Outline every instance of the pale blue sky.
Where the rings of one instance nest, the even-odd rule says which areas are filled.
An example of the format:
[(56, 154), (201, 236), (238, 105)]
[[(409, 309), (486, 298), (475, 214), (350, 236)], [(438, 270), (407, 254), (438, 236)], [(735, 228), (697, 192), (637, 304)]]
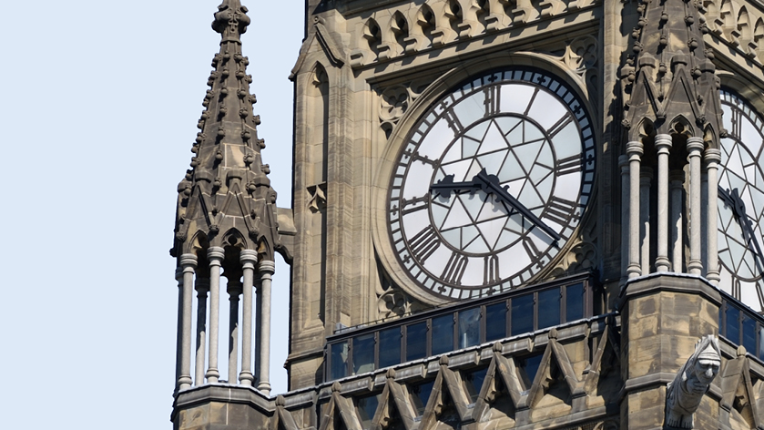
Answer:
[[(0, 348), (0, 414), (3, 428), (115, 429), (169, 429), (174, 382), (177, 285), (174, 276), (175, 261), (167, 253), (172, 244), (177, 187), (189, 163), (212, 57), (218, 51), (219, 35), (209, 28), (219, 0), (146, 0), (116, 1), (7, 0), (0, 5), (0, 56), (3, 87), (0, 114), (2, 161), (0, 177), (5, 188), (0, 221), (6, 233), (0, 257), (1, 287), (0, 324), (4, 331)], [(253, 21), (243, 39), (243, 51), (250, 59), (249, 73), (253, 75), (252, 92), (258, 96), (255, 112), (261, 116), (260, 136), (266, 139), (263, 161), (270, 164), (279, 206), (291, 207), (292, 84), (287, 78), (297, 57), (303, 34), (303, 1), (291, 0), (272, 2), (243, 0)], [(287, 351), (289, 269), (281, 261), (274, 276), (272, 382), (275, 394), (286, 390), (286, 375), (282, 367)]]

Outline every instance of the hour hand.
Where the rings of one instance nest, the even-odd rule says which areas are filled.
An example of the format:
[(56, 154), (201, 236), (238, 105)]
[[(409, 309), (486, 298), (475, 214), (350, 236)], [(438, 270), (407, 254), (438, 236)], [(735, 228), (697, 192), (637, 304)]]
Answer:
[(442, 196), (448, 198), (453, 194), (458, 194), (466, 192), (474, 193), (483, 187), (474, 181), (462, 182), (454, 182), (454, 174), (448, 175), (444, 178), (436, 183), (430, 186), (430, 191), (434, 197)]
[(502, 200), (516, 210), (527, 220), (537, 226), (555, 241), (561, 240), (561, 236), (557, 232), (542, 221), (525, 206), (509, 193), (506, 188), (501, 186), (498, 179), (495, 175), (488, 175), (484, 168), (474, 177), (473, 182), (479, 183), (481, 188), (489, 194), (494, 194), (500, 200)]

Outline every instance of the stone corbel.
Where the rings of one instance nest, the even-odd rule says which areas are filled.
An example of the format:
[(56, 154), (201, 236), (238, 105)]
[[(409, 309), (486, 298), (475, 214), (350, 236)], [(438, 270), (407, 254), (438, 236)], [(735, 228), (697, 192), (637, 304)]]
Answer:
[(671, 428), (694, 428), (694, 414), (719, 371), (721, 363), (721, 357), (717, 338), (712, 335), (706, 335), (696, 345), (695, 351), (682, 367), (672, 382), (667, 385), (665, 426)]

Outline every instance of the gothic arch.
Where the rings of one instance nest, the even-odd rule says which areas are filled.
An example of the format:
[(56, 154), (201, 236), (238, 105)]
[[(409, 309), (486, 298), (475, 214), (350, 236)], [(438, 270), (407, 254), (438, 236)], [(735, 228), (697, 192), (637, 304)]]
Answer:
[(396, 11), (393, 15), (390, 21), (390, 27), (396, 41), (401, 51), (405, 49), (406, 45), (406, 41), (409, 37), (409, 26), (408, 21), (405, 17), (400, 11)]
[(249, 248), (248, 243), (246, 236), (242, 232), (235, 228), (230, 228), (222, 237), (222, 241), (221, 245), (225, 248), (234, 248), (240, 251)]
[(367, 46), (366, 48), (372, 52), (376, 58), (379, 54), (379, 47), (382, 41), (382, 32), (380, 27), (374, 18), (369, 18), (364, 25), (363, 34), (364, 39), (366, 40)]

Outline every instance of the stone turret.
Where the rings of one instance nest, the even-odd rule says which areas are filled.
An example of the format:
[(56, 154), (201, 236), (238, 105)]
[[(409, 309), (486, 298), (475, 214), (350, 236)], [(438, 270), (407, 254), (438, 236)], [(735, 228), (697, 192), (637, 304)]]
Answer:
[[(719, 159), (719, 140), (725, 133), (722, 128), (718, 80), (711, 50), (706, 50), (702, 34), (709, 32), (695, 1), (668, 0), (660, 2), (643, 1), (638, 5), (639, 19), (631, 34), (633, 55), (626, 59), (620, 73), (624, 104), (623, 128), (626, 139), (625, 154), (629, 164), (629, 212), (623, 220), (629, 231), (623, 255), (629, 255), (624, 279), (646, 275), (652, 272), (675, 272), (706, 276), (713, 283), (718, 283), (719, 275), (716, 236), (717, 187), (701, 185), (705, 175), (709, 184), (716, 184)], [(686, 218), (682, 212), (683, 188), (689, 194)], [(657, 211), (650, 208), (651, 195), (657, 195)], [(689, 255), (684, 255), (685, 246), (689, 247)]]
[[(249, 90), (252, 78), (247, 72), (248, 58), (242, 55), (241, 36), (251, 21), (239, 0), (224, 0), (215, 14), (212, 28), (221, 35), (220, 51), (213, 59), (208, 91), (203, 102), (205, 109), (198, 124), (199, 132), (191, 150), (194, 154), (190, 168), (179, 185), (174, 245), (170, 253), (178, 259), (179, 298), (177, 391), (222, 382), (256, 388), (265, 394), (269, 394), (270, 295), (271, 277), (275, 270), (274, 255), (278, 251), (289, 262), (292, 258), (282, 239), (283, 234), (293, 234), (291, 211), (276, 208), (276, 193), (268, 179), (269, 167), (262, 162), (261, 152), (265, 147), (264, 140), (258, 137), (259, 117), (253, 114), (252, 107), (256, 100)], [(227, 280), (226, 288), (229, 295), (228, 354), (228, 376), (224, 380), (218, 368), (218, 353), (221, 268)], [(194, 378), (191, 371), (191, 333), (193, 322), (193, 289), (197, 290), (196, 339)], [(253, 304), (257, 315), (254, 350), (256, 365), (253, 369)], [(257, 304), (253, 303), (253, 291), (257, 287)], [(206, 326), (208, 307), (210, 327)], [(280, 229), (279, 216), (284, 227)]]
[(248, 90), (253, 77), (247, 74), (248, 58), (242, 55), (241, 37), (250, 22), (246, 8), (237, 0), (225, 0), (218, 8), (212, 28), (222, 36), (220, 52), (212, 59), (213, 70), (208, 81), (209, 88), (203, 102), (205, 109), (198, 124), (199, 132), (191, 150), (194, 154), (190, 168), (178, 186), (179, 196), (178, 201), (174, 255), (191, 252), (194, 247), (204, 247), (205, 240), (214, 246), (223, 245), (227, 235), (235, 234), (244, 248), (256, 250), (262, 258), (273, 260), (274, 251), (290, 258), (279, 237), (278, 212), (276, 205), (276, 192), (270, 185), (268, 165), (262, 162), (261, 152), (265, 147), (265, 140), (258, 137), (257, 127), (260, 123), (260, 117), (253, 114), (252, 106), (257, 100)]

